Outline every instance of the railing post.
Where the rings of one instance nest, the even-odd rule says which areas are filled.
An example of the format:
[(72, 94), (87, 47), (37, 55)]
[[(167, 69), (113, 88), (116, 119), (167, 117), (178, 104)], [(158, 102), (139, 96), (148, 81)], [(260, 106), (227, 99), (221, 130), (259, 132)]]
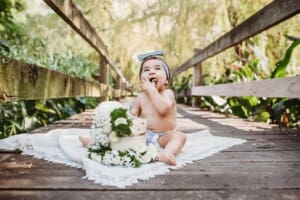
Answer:
[(106, 60), (104, 56), (100, 55), (99, 70), (100, 72), (99, 81), (107, 86), (106, 92), (105, 94), (100, 96), (100, 102), (108, 100), (108, 94), (107, 96), (108, 92), (108, 65)]
[(116, 77), (116, 89), (119, 90), (120, 90), (120, 96), (117, 97), (116, 100), (120, 100), (121, 97), (122, 99), (122, 85), (120, 76), (117, 74)]
[[(202, 72), (202, 64), (201, 62), (193, 66), (193, 87), (197, 86), (204, 85), (203, 77)], [(200, 106), (201, 102), (201, 97), (199, 96), (195, 96), (193, 97), (192, 98), (192, 105), (193, 107), (197, 107)]]

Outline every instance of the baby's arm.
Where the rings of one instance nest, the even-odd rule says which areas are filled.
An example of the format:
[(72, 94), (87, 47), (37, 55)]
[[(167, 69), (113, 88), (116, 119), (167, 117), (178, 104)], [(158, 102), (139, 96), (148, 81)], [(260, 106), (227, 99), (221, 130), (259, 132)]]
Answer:
[(172, 90), (167, 89), (163, 94), (161, 94), (156, 91), (149, 95), (152, 102), (157, 111), (162, 115), (163, 115), (169, 111), (170, 109), (174, 108), (175, 104), (175, 98), (174, 94)]
[(158, 92), (158, 91), (153, 84), (147, 78), (143, 77), (142, 78), (142, 82), (141, 86), (143, 91), (148, 95), (154, 107), (159, 114), (162, 115), (166, 114), (171, 108), (175, 106), (175, 98), (174, 94), (172, 90), (166, 89), (162, 94)]
[(130, 109), (130, 112), (134, 115), (138, 117), (140, 117), (141, 113), (140, 99), (140, 95), (138, 95), (138, 96), (135, 100), (133, 104)]

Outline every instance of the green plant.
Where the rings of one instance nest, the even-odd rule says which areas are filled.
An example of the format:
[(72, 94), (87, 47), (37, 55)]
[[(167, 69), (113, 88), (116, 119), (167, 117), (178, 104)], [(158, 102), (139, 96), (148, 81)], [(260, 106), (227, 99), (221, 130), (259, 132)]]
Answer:
[(31, 130), (39, 126), (45, 126), (57, 120), (63, 119), (68, 117), (76, 113), (82, 112), (86, 109), (94, 108), (98, 103), (98, 98), (85, 98), (75, 97), (77, 98), (57, 99), (50, 99), (45, 101), (39, 100), (23, 101), (13, 102), (9, 102), (0, 104), (0, 138), (6, 137), (22, 132), (26, 132)]
[[(224, 98), (215, 96), (209, 97), (205, 96), (200, 98), (202, 99), (200, 107), (226, 114), (233, 114), (243, 118), (253, 118), (254, 120), (265, 121), (265, 122), (269, 120), (273, 123), (278, 124), (280, 128), (283, 127), (295, 127), (299, 128), (299, 122), (300, 118), (299, 114), (300, 106), (300, 100), (298, 99), (263, 98), (253, 97), (228, 97)], [(300, 39), (289, 36), (285, 36), (293, 42), (288, 47), (282, 59), (277, 62), (275, 67), (269, 75), (263, 71), (258, 66), (261, 61), (259, 58), (253, 57), (253, 59), (248, 59), (238, 58), (244, 61), (236, 61), (241, 64), (232, 68), (227, 68), (220, 78), (216, 80), (211, 79), (209, 74), (204, 74), (204, 81), (206, 85), (239, 82), (254, 80), (259, 80), (265, 78), (278, 78), (286, 76), (286, 69), (290, 61), (293, 50), (300, 44)], [(175, 91), (187, 90), (188, 86), (185, 81), (191, 77), (187, 77), (186, 79), (182, 78), (182, 82), (174, 86)], [(248, 58), (251, 54), (247, 49), (242, 52), (242, 55), (247, 55)], [(254, 45), (253, 41), (249, 41), (250, 44)]]
[(22, 33), (21, 28), (18, 24), (14, 22), (13, 14), (12, 14), (14, 10), (18, 11), (23, 11), (25, 8), (24, 3), (20, 0), (10, 1), (12, 0), (0, 0), (0, 33), (1, 39), (5, 39), (12, 38), (14, 39), (19, 38)]
[(288, 39), (293, 41), (291, 45), (288, 48), (285, 53), (285, 55), (282, 60), (281, 60), (276, 63), (276, 67), (271, 74), (270, 78), (275, 78), (284, 77), (285, 75), (285, 71), (288, 65), (293, 51), (300, 43), (300, 38), (293, 37), (289, 36), (286, 36)]

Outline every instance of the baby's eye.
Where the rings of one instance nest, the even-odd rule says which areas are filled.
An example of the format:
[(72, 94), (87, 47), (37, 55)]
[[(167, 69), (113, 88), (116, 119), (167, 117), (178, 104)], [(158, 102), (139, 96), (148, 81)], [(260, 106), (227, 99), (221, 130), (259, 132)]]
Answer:
[(161, 70), (161, 68), (160, 67), (156, 67), (155, 70)]
[(143, 72), (145, 72), (149, 71), (149, 69), (144, 69)]

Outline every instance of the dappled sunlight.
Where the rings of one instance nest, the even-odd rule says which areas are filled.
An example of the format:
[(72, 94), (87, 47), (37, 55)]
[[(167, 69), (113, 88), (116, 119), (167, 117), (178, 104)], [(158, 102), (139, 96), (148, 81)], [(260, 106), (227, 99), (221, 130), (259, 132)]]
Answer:
[[(198, 108), (194, 108), (185, 106), (181, 107), (181, 104), (179, 107), (180, 111), (178, 113), (183, 112), (179, 115), (183, 116), (183, 113), (185, 113), (184, 115), (188, 114), (189, 118), (187, 119), (183, 119), (179, 118), (178, 120), (178, 124), (183, 127), (188, 127), (188, 126), (196, 128), (211, 129), (220, 128), (222, 125), (225, 132), (226, 131), (226, 127), (231, 128), (238, 130), (246, 131), (259, 132), (272, 131), (275, 127), (276, 129), (277, 125), (271, 125), (264, 122), (255, 122), (240, 118), (232, 116), (228, 117), (219, 113), (215, 113), (206, 111), (202, 111)], [(182, 110), (181, 109), (184, 109), (184, 111)]]

